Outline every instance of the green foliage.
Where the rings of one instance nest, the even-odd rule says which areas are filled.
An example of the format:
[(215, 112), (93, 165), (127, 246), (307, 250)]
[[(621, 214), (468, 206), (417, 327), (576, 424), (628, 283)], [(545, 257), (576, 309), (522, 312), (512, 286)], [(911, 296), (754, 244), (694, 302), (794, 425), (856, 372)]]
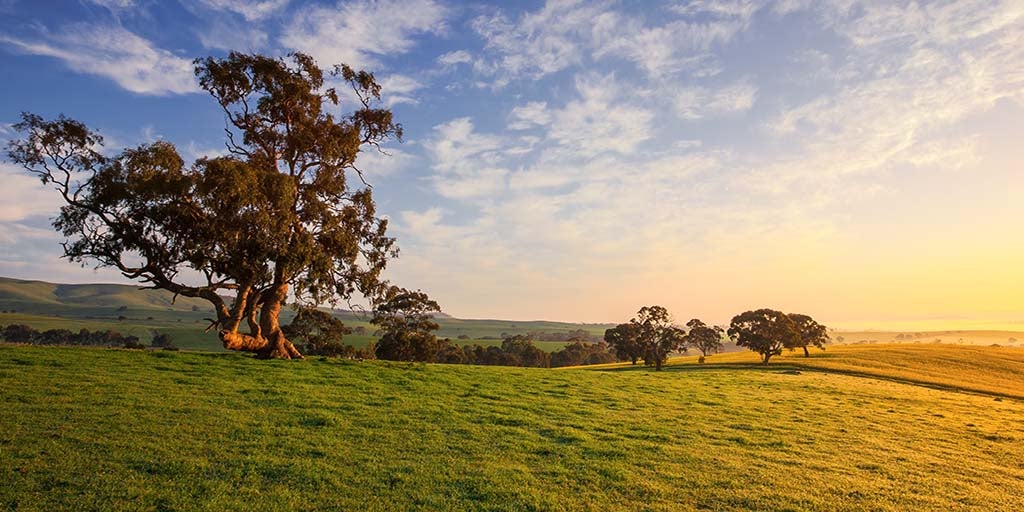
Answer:
[(693, 319), (686, 323), (689, 330), (684, 339), (684, 343), (688, 346), (700, 350), (703, 359), (712, 354), (720, 352), (723, 346), (723, 337), (725, 334), (724, 328), (717, 326), (709, 326), (699, 319)]
[(814, 346), (824, 351), (826, 345), (830, 340), (828, 333), (827, 327), (818, 323), (808, 315), (791, 313), (787, 316), (793, 321), (796, 334), (796, 336), (788, 340), (786, 347), (791, 350), (797, 348), (802, 348), (806, 358), (809, 357), (808, 346)]
[(530, 336), (522, 335), (516, 335), (504, 339), (500, 348), (504, 352), (505, 358), (503, 365), (510, 366), (517, 366), (545, 368), (550, 367), (550, 354), (541, 350), (534, 345), (534, 341)]
[(597, 343), (583, 343), (579, 341), (568, 344), (561, 350), (550, 353), (550, 366), (554, 367), (579, 366), (601, 364), (607, 364), (616, 362), (618, 358), (609, 350), (609, 346), (605, 343), (601, 342)]
[(640, 343), (640, 329), (637, 324), (631, 322), (620, 324), (605, 331), (604, 341), (615, 350), (616, 355), (619, 360), (628, 360), (635, 365), (639, 359), (643, 357), (644, 353), (643, 347)]
[(734, 317), (728, 330), (728, 336), (739, 346), (761, 354), (763, 364), (767, 365), (771, 357), (782, 353), (782, 349), (789, 343), (798, 336), (796, 326), (789, 316), (779, 311), (768, 309), (761, 309), (754, 311), (748, 311)]
[(308, 355), (339, 356), (350, 357), (355, 354), (355, 349), (343, 343), (344, 336), (352, 332), (343, 323), (328, 312), (313, 308), (301, 308), (290, 324), (281, 327), (288, 338), (300, 346), (300, 350)]
[(441, 347), (433, 331), (438, 330), (438, 325), (434, 320), (433, 315), (441, 310), (439, 305), (422, 292), (394, 288), (389, 291), (387, 301), (376, 308), (371, 322), (380, 328), (380, 338), (376, 346), (376, 354), (379, 359), (402, 361), (411, 361), (430, 362), (434, 361)]
[[(401, 127), (393, 122), (390, 111), (376, 107), (381, 92), (372, 75), (338, 66), (330, 74), (352, 88), (358, 100), (353, 112), (339, 117), (333, 110), (340, 104), (336, 90), (324, 87), (324, 73), (308, 55), (294, 54), (287, 60), (232, 52), (227, 58), (197, 59), (194, 67), (201, 87), (209, 92), (225, 115), (228, 156), (199, 159), (188, 167), (172, 144), (162, 141), (125, 149), (111, 157), (99, 152), (104, 139), (80, 122), (61, 116), (51, 121), (26, 113), (15, 127), (25, 138), (10, 142), (8, 156), (57, 190), (65, 204), (53, 226), (67, 238), (63, 255), (72, 261), (116, 268), (125, 276), (178, 295), (204, 299), (213, 306), (225, 345), (277, 358), (299, 355), (280, 334), (278, 315), (289, 290), (300, 304), (336, 303), (358, 293), (376, 302), (388, 288), (380, 276), (388, 260), (397, 254), (393, 239), (386, 235), (387, 220), (377, 217), (370, 187), (359, 187), (363, 175), (355, 164), (358, 153), (401, 135)], [(205, 284), (191, 285), (179, 278), (188, 269), (205, 277)], [(252, 340), (234, 335), (246, 319), (250, 326)], [(229, 308), (221, 293), (235, 294)]]
[(659, 306), (644, 306), (638, 312), (637, 317), (630, 321), (637, 326), (637, 341), (643, 352), (644, 361), (646, 366), (655, 366), (656, 370), (660, 371), (669, 354), (678, 351), (686, 351), (685, 340), (685, 332), (672, 324), (670, 315), (666, 308)]
[(174, 348), (173, 338), (170, 334), (166, 333), (158, 333), (152, 338), (151, 342), (151, 346), (159, 348)]

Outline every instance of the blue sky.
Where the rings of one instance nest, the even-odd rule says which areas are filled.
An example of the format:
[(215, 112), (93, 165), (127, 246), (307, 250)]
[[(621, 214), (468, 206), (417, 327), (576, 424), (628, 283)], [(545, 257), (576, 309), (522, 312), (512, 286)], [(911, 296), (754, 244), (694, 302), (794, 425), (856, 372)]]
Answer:
[[(696, 315), (717, 323), (744, 309), (767, 306), (805, 312), (838, 325), (923, 325), (1012, 326), (1024, 321), (1021, 218), (1024, 213), (1024, 122), (1024, 2), (1010, 0), (913, 2), (780, 0), (472, 2), (432, 0), (337, 1), (263, 0), (105, 0), (57, 1), (0, 0), (0, 72), (5, 78), (0, 105), (0, 138), (13, 138), (10, 126), (22, 111), (75, 117), (102, 131), (111, 149), (162, 139), (175, 143), (187, 159), (222, 152), (222, 117), (192, 77), (190, 59), (235, 49), (281, 55), (293, 50), (311, 54), (323, 65), (343, 63), (375, 72), (407, 138), (385, 158), (368, 153), (362, 163), (403, 250), (389, 276), (402, 285), (426, 290), (457, 317), (622, 321), (644, 304), (665, 304), (683, 321)], [(59, 262), (58, 236), (47, 226), (59, 203), (34, 180), (6, 162), (0, 165), (0, 275), (66, 281), (116, 281), (118, 275)]]

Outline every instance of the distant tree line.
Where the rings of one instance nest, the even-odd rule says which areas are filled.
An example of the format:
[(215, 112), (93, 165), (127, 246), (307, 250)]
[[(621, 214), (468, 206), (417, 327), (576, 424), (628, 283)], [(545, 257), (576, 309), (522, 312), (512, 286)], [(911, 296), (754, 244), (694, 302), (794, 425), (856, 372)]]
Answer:
[(441, 340), (434, 333), (439, 327), (433, 316), (441, 308), (423, 292), (395, 289), (387, 302), (377, 309), (371, 322), (378, 327), (379, 341), (362, 349), (356, 349), (342, 343), (342, 337), (350, 332), (340, 321), (321, 311), (301, 312), (287, 329), (288, 337), (302, 344), (303, 351), (309, 354), (370, 358), (399, 361), (532, 367), (546, 368), (610, 363), (620, 361), (643, 362), (659, 371), (671, 353), (686, 353), (690, 348), (700, 352), (699, 362), (721, 351), (727, 336), (738, 345), (759, 353), (764, 364), (784, 349), (802, 349), (809, 358), (808, 346), (823, 348), (829, 341), (828, 329), (807, 315), (785, 313), (769, 309), (748, 311), (734, 317), (729, 327), (711, 326), (696, 317), (683, 325), (674, 324), (667, 308), (655, 305), (641, 308), (633, 319), (607, 330), (602, 341), (593, 341), (585, 330), (563, 333), (569, 342), (563, 349), (550, 353), (536, 347), (534, 334), (505, 335), (500, 346), (460, 345), (447, 338)]
[[(146, 347), (138, 336), (122, 334), (112, 330), (98, 331), (92, 331), (83, 328), (76, 332), (66, 329), (54, 329), (39, 331), (30, 326), (22, 324), (12, 324), (0, 329), (0, 338), (7, 342), (40, 345), (58, 345), (120, 347), (136, 349), (142, 349)], [(174, 348), (172, 338), (167, 334), (156, 333), (150, 343), (151, 347), (170, 349)]]

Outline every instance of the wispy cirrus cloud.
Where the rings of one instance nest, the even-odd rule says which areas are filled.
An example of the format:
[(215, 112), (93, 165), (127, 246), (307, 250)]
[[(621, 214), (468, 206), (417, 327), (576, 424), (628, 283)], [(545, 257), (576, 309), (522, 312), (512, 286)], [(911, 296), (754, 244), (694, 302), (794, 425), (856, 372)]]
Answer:
[(216, 10), (231, 12), (240, 15), (247, 21), (251, 22), (260, 21), (280, 12), (289, 4), (290, 0), (196, 0), (201, 4), (208, 8)]
[(138, 94), (157, 95), (185, 94), (199, 91), (194, 75), (191, 60), (155, 46), (148, 40), (122, 27), (114, 25), (92, 25), (81, 24), (62, 27), (59, 31), (45, 29), (38, 37), (30, 39), (0, 34), (0, 43), (18, 52), (57, 58), (74, 71), (111, 79), (124, 89)]
[(381, 56), (401, 54), (412, 49), (415, 43), (414, 38), (419, 35), (444, 31), (446, 9), (439, 3), (433, 0), (355, 0), (327, 5), (319, 5), (301, 9), (284, 28), (280, 43), (287, 48), (311, 54), (322, 65), (347, 64), (355, 68), (379, 68)]

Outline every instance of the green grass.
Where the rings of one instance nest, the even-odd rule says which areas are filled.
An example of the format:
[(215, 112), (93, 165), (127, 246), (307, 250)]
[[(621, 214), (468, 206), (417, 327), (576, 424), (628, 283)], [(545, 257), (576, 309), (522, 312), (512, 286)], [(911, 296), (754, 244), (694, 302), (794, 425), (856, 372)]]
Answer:
[[(1017, 510), (1024, 499), (1024, 403), (1015, 399), (818, 370), (795, 373), (786, 366), (724, 365), (688, 371), (685, 365), (666, 372), (559, 370), (308, 360), (303, 362), (257, 361), (241, 355), (134, 351), (77, 348), (0, 346), (0, 505), (12, 510), (938, 510)], [(995, 352), (990, 372), (1003, 374), (1011, 367)], [(951, 369), (951, 379), (967, 384), (974, 376)], [(982, 365), (992, 354), (983, 349), (975, 357)]]
[[(1024, 347), (1018, 348), (971, 346), (890, 344), (873, 346), (832, 346), (823, 351), (811, 349), (811, 357), (805, 357), (801, 351), (787, 352), (770, 360), (770, 368), (818, 371), (887, 379), (921, 385), (1024, 399)], [(667, 371), (701, 370), (711, 368), (755, 368), (760, 366), (760, 356), (749, 351), (710, 356), (704, 365), (698, 364), (696, 355), (669, 359)], [(629, 364), (602, 365), (602, 369), (630, 369)]]

